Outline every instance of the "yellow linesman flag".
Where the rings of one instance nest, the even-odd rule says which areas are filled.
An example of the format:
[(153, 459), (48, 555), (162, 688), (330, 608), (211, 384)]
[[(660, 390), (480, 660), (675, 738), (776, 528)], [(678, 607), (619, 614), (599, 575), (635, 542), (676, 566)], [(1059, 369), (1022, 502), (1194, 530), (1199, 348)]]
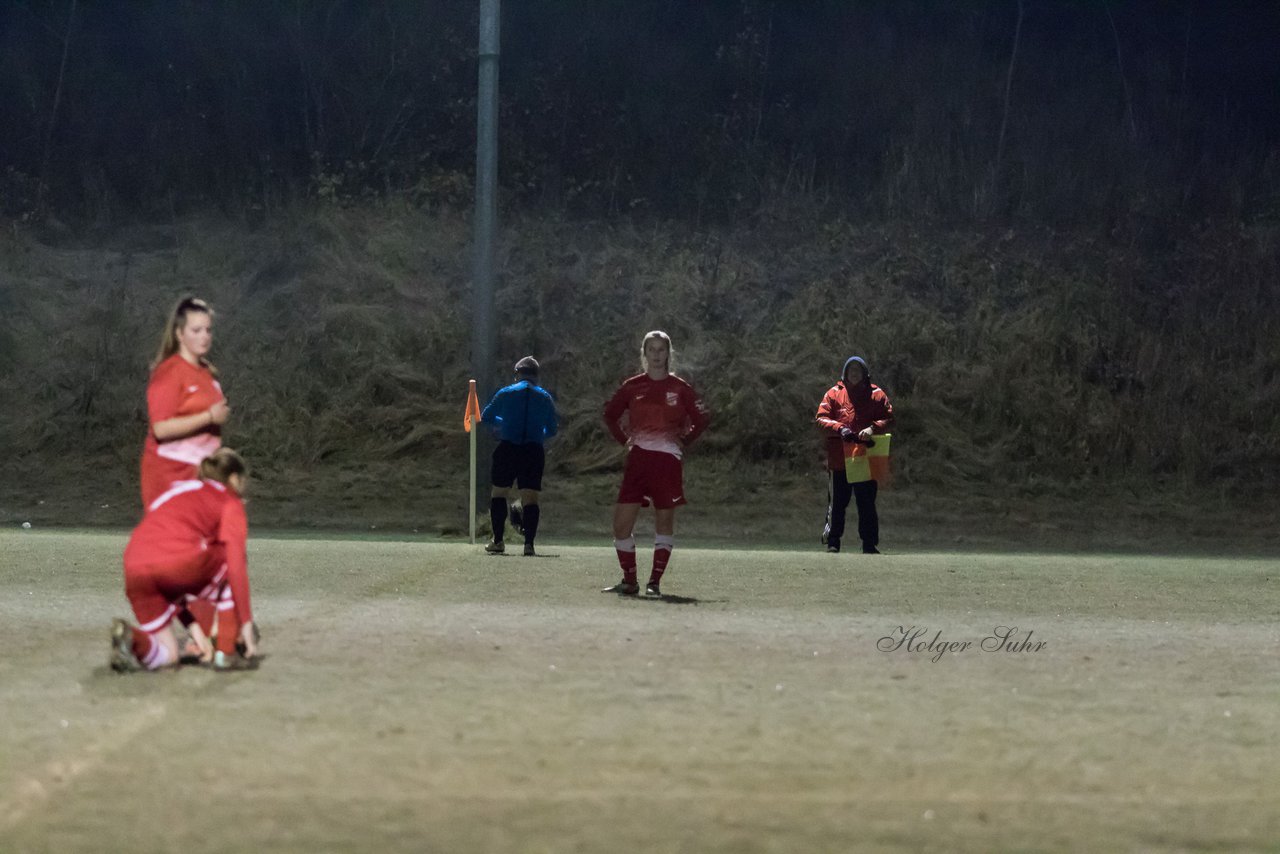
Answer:
[(476, 386), (476, 381), (473, 379), (469, 381), (469, 388), (464, 417), (464, 430), (470, 434), (473, 424), (478, 424), (481, 416), (481, 412), (478, 401)]
[(856, 483), (875, 480), (880, 487), (888, 487), (890, 479), (889, 463), (891, 434), (880, 434), (873, 437), (874, 444), (870, 447), (860, 443), (846, 442), (844, 446), (846, 477), (847, 482)]

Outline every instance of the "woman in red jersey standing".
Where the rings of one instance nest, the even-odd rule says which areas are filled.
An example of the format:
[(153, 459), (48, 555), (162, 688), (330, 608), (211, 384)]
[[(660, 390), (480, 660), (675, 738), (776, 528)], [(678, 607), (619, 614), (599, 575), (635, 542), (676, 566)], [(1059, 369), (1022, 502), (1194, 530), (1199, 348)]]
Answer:
[(141, 461), (141, 489), (144, 511), (176, 481), (194, 479), (199, 463), (221, 446), (221, 426), (227, 421), (230, 411), (217, 378), (217, 372), (207, 357), (211, 348), (213, 312), (204, 300), (188, 297), (177, 302), (168, 319), (147, 388), (148, 420), (149, 426)]
[(672, 348), (668, 334), (654, 330), (644, 336), (641, 353), (644, 372), (626, 379), (604, 407), (604, 421), (614, 439), (628, 447), (623, 479), (614, 509), (613, 526), (614, 544), (624, 578), (604, 591), (634, 596), (639, 592), (634, 529), (640, 508), (652, 502), (655, 510), (655, 540), (652, 571), (645, 591), (648, 596), (661, 597), (660, 584), (674, 546), (675, 507), (684, 504), (682, 460), (684, 450), (705, 430), (710, 420), (707, 409), (690, 384), (671, 372)]
[[(124, 552), (125, 591), (139, 624), (136, 628), (121, 619), (113, 620), (110, 666), (117, 671), (154, 670), (179, 663), (178, 641), (171, 624), (175, 617), (190, 627), (202, 661), (212, 661), (216, 669), (240, 669), (250, 665), (257, 651), (251, 607), (246, 555), (247, 521), (242, 498), (248, 475), (243, 459), (231, 449), (221, 448), (198, 465), (198, 479), (176, 481), (153, 501), (149, 512), (135, 529)], [(220, 632), (216, 652), (191, 616), (187, 605), (200, 601), (218, 604), (221, 621), (239, 628)], [(244, 652), (243, 659), (236, 655), (237, 640)]]

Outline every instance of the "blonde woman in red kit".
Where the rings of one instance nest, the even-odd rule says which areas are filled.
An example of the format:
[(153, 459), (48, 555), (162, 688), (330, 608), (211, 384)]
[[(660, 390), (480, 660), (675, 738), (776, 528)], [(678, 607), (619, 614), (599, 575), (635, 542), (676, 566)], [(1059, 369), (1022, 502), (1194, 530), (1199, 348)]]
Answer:
[[(147, 387), (148, 429), (141, 460), (141, 491), (144, 515), (173, 482), (196, 479), (198, 464), (221, 446), (221, 429), (231, 413), (218, 380), (218, 372), (209, 359), (212, 342), (213, 311), (205, 300), (186, 296), (176, 304), (168, 317)], [(206, 635), (213, 631), (214, 610), (207, 602), (192, 603), (191, 612)]]
[(657, 330), (645, 334), (641, 350), (644, 372), (626, 379), (604, 407), (603, 420), (614, 439), (628, 448), (623, 478), (614, 509), (613, 524), (614, 545), (624, 578), (604, 591), (626, 595), (639, 594), (634, 528), (640, 509), (652, 503), (655, 511), (655, 538), (652, 569), (645, 590), (646, 596), (661, 597), (660, 584), (673, 550), (675, 507), (684, 504), (682, 459), (685, 450), (706, 428), (710, 419), (707, 409), (690, 384), (671, 372), (672, 347), (668, 334)]
[(147, 387), (148, 429), (141, 461), (141, 490), (144, 512), (174, 481), (194, 479), (198, 464), (221, 446), (221, 430), (231, 413), (218, 380), (218, 374), (208, 357), (212, 344), (213, 311), (205, 301), (189, 296), (178, 302), (169, 316)]

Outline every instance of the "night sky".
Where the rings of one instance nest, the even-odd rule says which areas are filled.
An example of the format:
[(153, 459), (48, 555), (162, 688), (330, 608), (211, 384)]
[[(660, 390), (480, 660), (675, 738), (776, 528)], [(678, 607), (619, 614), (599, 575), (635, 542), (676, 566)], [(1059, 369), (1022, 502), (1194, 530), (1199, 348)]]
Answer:
[[(980, 3), (721, 0), (507, 0), (503, 12), (501, 179), (505, 203), (585, 215), (740, 216), (781, 195), (809, 194), (856, 216), (964, 219), (992, 217), (1081, 224), (1143, 207), (1180, 219), (1276, 217), (1280, 123), (1280, 4), (1269, 2), (1070, 2), (1031, 0)], [(139, 217), (212, 207), (232, 210), (334, 190), (359, 198), (426, 186), (464, 201), (474, 161), (477, 2), (80, 2), (7, 2), (0, 11), (0, 148), (5, 169), (0, 199), (9, 218), (46, 210), (72, 222), (92, 211)]]

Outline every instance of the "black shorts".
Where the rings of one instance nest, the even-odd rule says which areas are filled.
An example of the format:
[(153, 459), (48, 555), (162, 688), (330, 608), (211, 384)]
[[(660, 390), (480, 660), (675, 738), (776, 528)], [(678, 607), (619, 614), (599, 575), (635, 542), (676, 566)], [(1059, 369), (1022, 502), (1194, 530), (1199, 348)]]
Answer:
[(516, 444), (502, 440), (495, 449), (492, 457), (491, 484), (499, 488), (508, 488), (518, 481), (519, 489), (541, 491), (545, 460), (545, 452), (543, 446), (538, 443)]

